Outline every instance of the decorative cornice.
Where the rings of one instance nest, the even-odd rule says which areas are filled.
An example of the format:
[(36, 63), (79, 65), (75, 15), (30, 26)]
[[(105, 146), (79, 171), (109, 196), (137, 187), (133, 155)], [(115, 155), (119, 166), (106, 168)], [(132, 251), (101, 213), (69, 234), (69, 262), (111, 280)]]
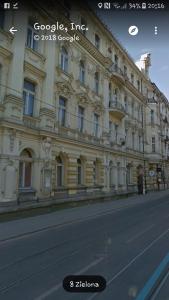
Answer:
[(22, 105), (23, 107), (23, 99), (11, 94), (7, 94), (9, 95), (6, 95), (4, 99), (4, 103), (9, 103), (7, 102), (14, 104), (15, 104), (21, 107)]
[(32, 73), (37, 75), (38, 76), (42, 78), (45, 78), (46, 74), (47, 73), (43, 71), (31, 64), (25, 61), (24, 62), (24, 69), (26, 69)]
[(55, 111), (52, 110), (44, 107), (43, 107), (41, 108), (40, 109), (40, 116), (44, 115), (49, 117), (55, 119)]
[(0, 55), (1, 55), (6, 58), (12, 58), (13, 54), (11, 51), (6, 48), (5, 48), (1, 46), (0, 47)]
[[(33, 50), (33, 49), (26, 47), (25, 49), (28, 55), (28, 56), (32, 61), (37, 62), (38, 62), (39, 58), (42, 62), (43, 63), (44, 63), (46, 59), (46, 57), (40, 53), (36, 51)], [(34, 55), (34, 59), (33, 57)]]

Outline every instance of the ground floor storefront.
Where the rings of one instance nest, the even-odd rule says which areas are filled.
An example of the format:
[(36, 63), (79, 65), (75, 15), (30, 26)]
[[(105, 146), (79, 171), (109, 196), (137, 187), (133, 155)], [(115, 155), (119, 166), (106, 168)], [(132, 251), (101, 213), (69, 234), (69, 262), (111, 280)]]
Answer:
[(115, 151), (112, 149), (98, 145), (95, 145), (58, 138), (41, 135), (26, 134), (20, 131), (14, 131), (10, 129), (5, 129), (1, 138), (3, 146), (0, 156), (0, 203), (2, 203), (14, 201), (18, 203), (25, 201), (54, 198), (61, 199), (72, 197), (84, 197), (90, 195), (98, 195), (102, 193), (115, 194), (126, 193), (130, 192), (137, 193), (144, 193), (148, 190), (164, 189), (168, 187), (168, 165), (161, 162), (153, 164), (145, 160), (142, 155), (128, 154), (127, 151)]

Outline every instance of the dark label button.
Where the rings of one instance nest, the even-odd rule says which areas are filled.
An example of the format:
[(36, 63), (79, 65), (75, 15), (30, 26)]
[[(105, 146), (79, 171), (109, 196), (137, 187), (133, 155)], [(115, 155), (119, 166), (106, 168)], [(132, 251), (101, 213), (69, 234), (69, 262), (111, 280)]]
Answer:
[(103, 276), (87, 275), (70, 275), (66, 277), (65, 277), (63, 281), (63, 287), (66, 291), (76, 293), (95, 293), (103, 291), (106, 287), (106, 281)]

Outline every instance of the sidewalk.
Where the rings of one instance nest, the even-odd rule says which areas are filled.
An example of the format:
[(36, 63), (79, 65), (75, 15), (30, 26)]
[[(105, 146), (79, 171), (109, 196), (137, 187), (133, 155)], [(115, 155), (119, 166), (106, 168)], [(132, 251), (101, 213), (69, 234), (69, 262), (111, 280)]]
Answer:
[(0, 223), (0, 242), (6, 241), (15, 238), (21, 237), (25, 235), (34, 234), (40, 231), (47, 230), (53, 227), (59, 227), (77, 222), (81, 222), (88, 219), (96, 217), (101, 214), (107, 213), (118, 210), (128, 207), (132, 207), (150, 201), (163, 198), (169, 196), (169, 190), (148, 193), (147, 195), (139, 195), (107, 202), (92, 204), (79, 207), (75, 208), (65, 209), (50, 213), (22, 219)]

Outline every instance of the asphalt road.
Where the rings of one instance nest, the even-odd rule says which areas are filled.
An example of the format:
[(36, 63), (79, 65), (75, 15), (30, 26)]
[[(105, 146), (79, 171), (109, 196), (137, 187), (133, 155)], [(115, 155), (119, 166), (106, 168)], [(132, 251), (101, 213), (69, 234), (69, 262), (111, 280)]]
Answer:
[[(146, 202), (139, 205), (129, 207), (115, 212), (111, 211), (90, 219), (80, 222), (69, 224), (63, 226), (50, 228), (32, 235), (28, 235), (0, 243), (0, 300), (41, 300), (45, 299), (54, 300), (130, 300), (135, 299), (142, 300), (147, 299), (141, 294), (147, 282), (158, 267), (163, 259), (169, 253), (169, 196), (164, 198)], [(101, 275), (107, 280), (107, 287), (102, 293), (71, 293), (67, 292), (63, 289), (62, 284), (64, 277), (71, 274), (88, 275)], [(165, 283), (154, 300), (169, 300), (169, 278), (166, 278)], [(41, 218), (45, 218), (44, 214)]]

